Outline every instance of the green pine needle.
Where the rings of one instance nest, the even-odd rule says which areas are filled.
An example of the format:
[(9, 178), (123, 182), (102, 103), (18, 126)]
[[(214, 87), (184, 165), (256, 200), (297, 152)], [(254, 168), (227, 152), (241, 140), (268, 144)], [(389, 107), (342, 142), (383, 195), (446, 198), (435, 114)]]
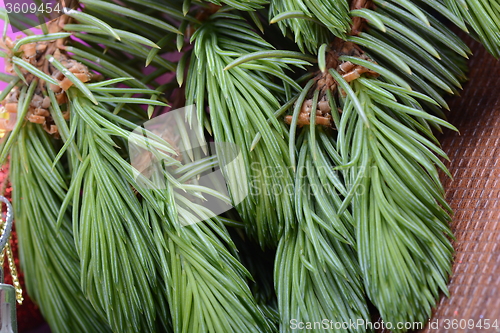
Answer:
[[(247, 224), (247, 231), (259, 240), (262, 245), (276, 246), (284, 227), (293, 222), (292, 205), (288, 190), (293, 187), (289, 162), (285, 156), (285, 129), (275, 118), (274, 111), (280, 108), (278, 96), (284, 96), (284, 89), (280, 87), (281, 82), (273, 83), (269, 76), (255, 69), (254, 65), (282, 77), (285, 65), (274, 63), (266, 57), (270, 55), (280, 56), (279, 52), (270, 51), (270, 46), (256, 34), (238, 16), (233, 19), (220, 19), (206, 22), (193, 36), (195, 43), (194, 54), (188, 71), (187, 88), (187, 104), (196, 104), (199, 118), (206, 117), (203, 110), (205, 96), (208, 92), (208, 105), (210, 109), (210, 121), (216, 143), (234, 142), (241, 151), (245, 164), (226, 170), (230, 193), (236, 193), (240, 185), (236, 179), (247, 179), (248, 196), (236, 207)], [(245, 55), (252, 62), (236, 67), (232, 67), (239, 55)], [(267, 49), (261, 56), (254, 56), (253, 52), (257, 47)], [(254, 138), (258, 133), (262, 138), (257, 145), (253, 145)], [(282, 58), (293, 56), (285, 53)], [(279, 172), (280, 177), (272, 177)]]
[[(66, 13), (73, 19), (56, 32), (42, 24), (41, 33), (25, 30), (26, 36), (0, 52), (13, 71), (0, 76), (8, 85), (0, 94), (0, 100), (17, 99), (17, 122), (0, 145), (0, 162), (10, 157), (10, 174), (21, 261), (27, 288), (54, 332), (291, 332), (293, 322), (317, 322), (327, 318), (331, 324), (370, 319), (368, 303), (374, 304), (385, 322), (426, 322), (442, 291), (446, 295), (452, 256), (451, 209), (445, 199), (439, 171), (451, 176), (441, 159), (448, 159), (433, 132), (456, 128), (446, 121), (446, 94), (458, 94), (466, 78), (469, 47), (449, 28), (453, 24), (482, 42), (491, 54), (500, 58), (500, 2), (496, 0), (374, 0), (371, 7), (351, 10), (350, 0), (157, 0), (80, 0), (81, 6)], [(51, 66), (72, 83), (61, 105), (57, 76), (22, 53), (26, 46), (64, 40), (63, 57), (43, 53)], [(187, 106), (187, 116), (167, 125), (180, 134), (171, 142), (143, 128), (146, 137), (133, 132), (169, 104), (173, 108)], [(149, 152), (162, 165), (150, 179), (131, 167), (134, 152), (128, 149), (128, 141)], [(54, 124), (61, 139), (47, 135), (42, 126), (29, 122), (36, 96), (51, 99), (46, 128)], [(0, 8), (4, 42), (9, 24), (21, 30), (38, 23)], [(194, 148), (200, 143), (205, 154), (208, 141), (233, 144), (240, 158), (229, 164), (235, 154), (218, 148), (215, 155), (202, 158)], [(213, 189), (199, 185), (199, 177), (220, 167), (227, 183)], [(237, 207), (217, 217), (203, 205), (207, 195)], [(95, 73), (86, 84), (66, 68), (68, 56)], [(371, 70), (359, 77), (343, 71), (344, 64)], [(366, 20), (359, 33), (351, 28), (354, 19)], [(366, 332), (361, 326), (344, 332)], [(323, 331), (340, 331), (325, 326)]]
[[(447, 207), (435, 165), (445, 169), (444, 165), (435, 157), (434, 153), (444, 154), (441, 150), (417, 132), (404, 124), (415, 116), (440, 125), (449, 126), (420, 111), (412, 111), (399, 102), (388, 103), (379, 97), (378, 88), (373, 95), (369, 86), (357, 82), (352, 86), (370, 122), (368, 127), (353, 107), (354, 102), (350, 96), (345, 99), (343, 117), (350, 118), (339, 130), (339, 140), (344, 146), (339, 151), (343, 160), (349, 160), (358, 155), (357, 164), (344, 170), (344, 176), (348, 181), (347, 189), (355, 188), (356, 192), (351, 204), (357, 232), (358, 255), (368, 295), (386, 322), (425, 322), (429, 316), (441, 289), (446, 292), (446, 282), (451, 270), (451, 258), (453, 249), (448, 239), (451, 235), (448, 225), (450, 218), (447, 211), (439, 206)], [(404, 303), (394, 303), (393, 298), (397, 295), (406, 299)], [(360, 147), (354, 140), (366, 148), (360, 153), (356, 150)]]
[(56, 228), (55, 224), (61, 203), (66, 194), (66, 185), (64, 181), (65, 170), (60, 162), (51, 168), (56, 152), (47, 134), (38, 126), (27, 124), (22, 129), (17, 142), (11, 149), (10, 178), (14, 190), (12, 198), (15, 210), (16, 226), (20, 249), (20, 257), (27, 287), (30, 297), (38, 303), (44, 316), (54, 332), (88, 331), (97, 332), (112, 332), (103, 315), (92, 307), (80, 288), (80, 280), (82, 273), (72, 231), (71, 214), (64, 214), (61, 225)]

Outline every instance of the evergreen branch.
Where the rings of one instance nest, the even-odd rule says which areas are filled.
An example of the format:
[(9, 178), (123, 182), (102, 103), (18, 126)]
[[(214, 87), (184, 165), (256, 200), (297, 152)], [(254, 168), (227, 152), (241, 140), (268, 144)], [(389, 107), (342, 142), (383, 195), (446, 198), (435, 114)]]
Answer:
[[(436, 102), (425, 95), (411, 91), (406, 79), (414, 77), (413, 69), (421, 73), (427, 71), (420, 63), (425, 62), (440, 68), (436, 72), (444, 75), (443, 79), (426, 73), (437, 87), (450, 91), (449, 83), (460, 86), (457, 76), (461, 74), (448, 60), (435, 60), (436, 55), (444, 53), (448, 58), (453, 51), (463, 56), (469, 50), (460, 42), (455, 41), (451, 32), (439, 25), (430, 26), (406, 10), (382, 2), (375, 12), (367, 9), (352, 11), (353, 16), (361, 12), (377, 18), (382, 24), (375, 24), (383, 33), (372, 30), (349, 38), (347, 42), (332, 43), (332, 54), (319, 56), (322, 66), (336, 82), (330, 87), (324, 70), (316, 75), (317, 91), (308, 92), (312, 85), (308, 84), (298, 99), (291, 119), (290, 145), (293, 158), (295, 127), (308, 125), (308, 131), (303, 129), (302, 134), (309, 132), (310, 157), (316, 162), (318, 152), (329, 151), (338, 169), (343, 170), (343, 179), (347, 192), (342, 192), (343, 202), (334, 208), (337, 215), (351, 211), (355, 222), (357, 252), (368, 296), (377, 307), (386, 322), (426, 321), (441, 289), (446, 292), (446, 283), (450, 270), (452, 247), (447, 237), (452, 237), (448, 226), (450, 210), (444, 199), (444, 193), (436, 169), (436, 165), (447, 172), (445, 166), (434, 154), (447, 157), (436, 145), (429, 125), (455, 128), (444, 121), (426, 112), (414, 97), (434, 107)], [(338, 133), (336, 144), (320, 149), (316, 137), (316, 117), (326, 109), (330, 110)], [(277, 291), (281, 314), (286, 316), (290, 311), (305, 314), (312, 303), (289, 303), (297, 286)], [(312, 207), (324, 208), (330, 206), (324, 202), (313, 204), (311, 198), (340, 198), (338, 193), (315, 193), (295, 202), (299, 220)], [(397, 60), (396, 70), (386, 62), (382, 66), (371, 61), (349, 42), (354, 42), (377, 51), (386, 59)], [(391, 26), (402, 28), (400, 22), (415, 26), (426, 39), (412, 41), (401, 34), (397, 36)], [(336, 115), (337, 105), (334, 99), (324, 95), (330, 89), (340, 88), (341, 116)], [(406, 308), (392, 301), (397, 293), (411, 300), (413, 305)], [(354, 66), (353, 71), (377, 73), (357, 80), (348, 70)], [(305, 270), (297, 262), (289, 273), (294, 276)], [(422, 89), (422, 80), (413, 78), (415, 88)], [(441, 42), (443, 35), (453, 42), (446, 46)], [(310, 265), (301, 263), (310, 270), (319, 265)], [(431, 87), (433, 94), (440, 97), (440, 92)], [(296, 194), (302, 183), (296, 180)], [(328, 226), (338, 232), (339, 225)], [(291, 286), (292, 282), (283, 280), (281, 283)], [(428, 22), (434, 25), (436, 21), (429, 17)], [(381, 74), (384, 80), (373, 78)], [(410, 46), (401, 50), (402, 43)], [(309, 223), (303, 230), (312, 229)], [(341, 321), (348, 321), (349, 317), (344, 316)], [(314, 236), (308, 235), (307, 240), (313, 240)], [(307, 179), (325, 179), (312, 176)], [(395, 54), (387, 55), (387, 49)], [(389, 245), (396, 240), (397, 246)], [(322, 106), (327, 101), (330, 107)], [(299, 300), (305, 296), (294, 296)]]
[(148, 24), (152, 25), (163, 30), (167, 32), (172, 32), (178, 34), (182, 34), (179, 30), (171, 25), (164, 22), (160, 20), (155, 18), (131, 9), (118, 5), (111, 2), (104, 1), (88, 0), (80, 0), (81, 3), (89, 7), (89, 8), (106, 10), (108, 13), (121, 14), (128, 17), (142, 22)]
[[(478, 39), (482, 42), (487, 50), (495, 57), (500, 57), (500, 2), (497, 0), (483, 0), (479, 1), (473, 0), (465, 0), (461, 1), (453, 0), (446, 0), (448, 1), (439, 0), (440, 3), (444, 5), (455, 15), (461, 20), (467, 23), (477, 35)], [(467, 32), (467, 29), (464, 24), (460, 27)]]
[(248, 62), (261, 59), (277, 58), (288, 59), (288, 58), (293, 59), (305, 60), (306, 62), (303, 64), (309, 65), (308, 61), (309, 62), (315, 62), (316, 58), (302, 53), (290, 51), (274, 50), (259, 51), (244, 55), (235, 60), (225, 67), (224, 70), (228, 70), (234, 67), (242, 64)]
[[(372, 95), (369, 86), (354, 81), (353, 86), (357, 97), (349, 96), (344, 100), (342, 118), (349, 118), (339, 130), (339, 141), (345, 146), (338, 151), (345, 162), (357, 156), (356, 166), (345, 169), (344, 173), (348, 189), (358, 187), (352, 202), (357, 234), (358, 254), (368, 295), (379, 310), (384, 320), (391, 322), (424, 322), (429, 317), (440, 290), (447, 292), (446, 282), (451, 270), (450, 263), (453, 249), (447, 237), (453, 236), (448, 226), (450, 219), (447, 211), (441, 207), (449, 208), (444, 200), (442, 187), (435, 166), (445, 169), (444, 165), (435, 157), (434, 152), (444, 155), (442, 151), (412, 128), (404, 125), (405, 114), (412, 115), (406, 107), (398, 102), (388, 104), (378, 99), (380, 88)], [(353, 107), (353, 98), (359, 99), (369, 120), (369, 126), (364, 125), (360, 116)], [(411, 306), (406, 307), (402, 304), (394, 305), (393, 298), (403, 296)], [(355, 137), (366, 148), (360, 153), (356, 151), (360, 147), (353, 142)], [(436, 118), (425, 117), (427, 122), (436, 122)], [(425, 116), (419, 112), (419, 117)], [(362, 178), (360, 182), (354, 180)]]
[[(345, 193), (345, 188), (337, 174), (332, 171), (334, 165), (340, 163), (328, 155), (325, 145), (332, 145), (331, 136), (320, 129), (314, 133), (305, 128), (300, 135), (298, 144), (299, 154), (295, 184), (295, 203), (298, 228), (288, 230), (280, 242), (276, 259), (275, 282), (279, 302), (281, 319), (281, 332), (288, 332), (294, 319), (298, 322), (316, 322), (321, 318), (327, 318), (332, 321), (322, 328), (325, 332), (333, 329), (332, 323), (356, 322), (360, 319), (369, 322), (369, 316), (361, 280), (361, 271), (355, 255), (354, 222), (351, 212), (345, 211), (339, 214), (338, 210), (342, 203), (341, 193)], [(342, 330), (347, 332), (366, 332), (362, 325), (355, 329)], [(316, 136), (314, 141), (307, 140), (312, 135)]]
[[(201, 206), (195, 205), (172, 193), (173, 187), (179, 187), (191, 195), (202, 198), (201, 192), (222, 198), (217, 192), (190, 184), (181, 184), (165, 170), (164, 175), (171, 184), (168, 191), (151, 192), (141, 189), (142, 203), (132, 190), (141, 188), (132, 175), (130, 166), (114, 148), (130, 137), (141, 147), (149, 149), (166, 165), (179, 164), (167, 153), (176, 154), (169, 144), (151, 134), (147, 143), (121, 127), (135, 128), (133, 123), (108, 111), (113, 108), (124, 115), (136, 113), (132, 103), (165, 105), (152, 99), (130, 98), (134, 94), (158, 95), (158, 91), (152, 90), (133, 82), (139, 88), (114, 88), (109, 85), (123, 81), (123, 74), (109, 63), (112, 81), (89, 84), (85, 84), (65, 68), (68, 59), (58, 61), (49, 56), (50, 63), (76, 86), (68, 89), (69, 109), (63, 111), (59, 107), (60, 102), (51, 90), (52, 111), (59, 124), (65, 144), (61, 152), (45, 164), (58, 166), (62, 156), (67, 153), (72, 180), (67, 194), (59, 193), (60, 202), (54, 209), (59, 210), (52, 220), (62, 229), (66, 224), (66, 211), (71, 208), (74, 241), (81, 269), (86, 272), (80, 277), (82, 290), (94, 308), (101, 312), (114, 331), (127, 332), (143, 331), (154, 332), (165, 332), (173, 329), (189, 331), (189, 327), (217, 333), (220, 329), (235, 330), (234, 325), (242, 325), (250, 331), (270, 332), (270, 326), (251, 295), (245, 279), (251, 277), (226, 248), (235, 248), (220, 219), (216, 218), (204, 225), (181, 228), (181, 225), (197, 224), (199, 217), (206, 221), (212, 214)], [(195, 280), (182, 289), (182, 282), (172, 283), (171, 270), (180, 271), (188, 268), (196, 280), (209, 278), (210, 286), (198, 289), (196, 295), (179, 294), (179, 290), (188, 290)], [(31, 99), (26, 96), (27, 86), (21, 90), (18, 108), (26, 111)], [(217, 309), (199, 320), (199, 313), (190, 309), (188, 304), (197, 304), (196, 309)], [(165, 245), (170, 243), (175, 249), (172, 262), (166, 261)], [(69, 111), (71, 115), (70, 129), (65, 123), (62, 114)], [(15, 131), (8, 137), (13, 143), (22, 141)], [(69, 47), (69, 51), (94, 60), (90, 55)], [(29, 90), (32, 96), (37, 82), (35, 78)], [(156, 214), (156, 226), (150, 224), (152, 214)], [(50, 303), (44, 302), (44, 311), (50, 311)], [(44, 73), (34, 71), (38, 78), (44, 79)], [(175, 306), (169, 316), (169, 302)], [(74, 311), (81, 313), (86, 311), (73, 306)], [(91, 106), (90, 98), (99, 105)], [(158, 292), (160, 285), (169, 286)], [(154, 236), (153, 229), (162, 233)], [(47, 177), (56, 184), (58, 180)], [(182, 316), (176, 316), (180, 308)], [(51, 174), (49, 167), (44, 172)], [(172, 297), (174, 292), (181, 297)], [(123, 263), (116, 265), (118, 259)]]
[(165, 1), (161, 2), (150, 0), (125, 0), (125, 2), (129, 4), (129, 6), (137, 5), (137, 4), (141, 6), (139, 11), (142, 11), (146, 9), (154, 9), (164, 17), (170, 20), (185, 20), (191, 23), (199, 24), (200, 22), (195, 18), (187, 14), (187, 12), (183, 12), (180, 8), (180, 3), (175, 1)]
[(61, 163), (57, 163), (53, 169), (52, 164), (56, 153), (48, 136), (40, 127), (32, 124), (26, 124), (17, 137), (19, 138), (11, 150), (10, 177), (13, 188), (13, 202), (15, 209), (17, 235), (19, 239), (21, 263), (30, 297), (38, 303), (44, 316), (54, 332), (86, 331), (101, 332), (112, 332), (106, 321), (92, 306), (80, 289), (81, 271), (72, 233), (70, 214), (65, 214), (59, 227), (55, 227), (54, 222), (57, 217), (61, 203), (66, 193), (63, 184), (51, 182), (48, 177), (62, 179), (66, 173)]
[(465, 31), (468, 32), (467, 26), (463, 19), (460, 15), (457, 15), (456, 3), (451, 6), (453, 10), (448, 9), (446, 5), (442, 2), (446, 2), (452, 4), (453, 0), (449, 1), (447, 0), (443, 1), (425, 0), (419, 0), (424, 4), (437, 11), (447, 19), (454, 24)]
[[(287, 29), (291, 30), (295, 37), (295, 42), (301, 51), (316, 52), (321, 44), (327, 43), (331, 41), (333, 35), (340, 38), (345, 38), (350, 27), (350, 21), (348, 16), (349, 8), (348, 1), (342, 0), (328, 0), (324, 1), (314, 0), (310, 1), (280, 0), (270, 0), (269, 14), (271, 23), (276, 22), (282, 31), (283, 35), (287, 35)], [(309, 18), (302, 18), (304, 16)]]
[[(230, 193), (233, 197), (240, 186), (236, 179), (247, 179), (250, 194), (236, 207), (247, 224), (247, 231), (260, 242), (262, 246), (276, 244), (284, 227), (293, 220), (292, 205), (287, 190), (293, 186), (288, 160), (283, 156), (286, 149), (284, 143), (284, 129), (274, 116), (273, 111), (280, 108), (276, 95), (284, 96), (282, 91), (277, 91), (268, 83), (272, 81), (264, 71), (257, 71), (241, 67), (234, 67), (225, 71), (223, 70), (238, 57), (252, 53), (257, 49), (269, 51), (271, 47), (252, 31), (248, 25), (239, 20), (214, 17), (199, 28), (193, 36), (195, 41), (194, 52), (195, 57), (191, 59), (186, 88), (187, 94), (187, 104), (196, 103), (200, 120), (205, 116), (203, 111), (204, 99), (207, 93), (211, 126), (216, 142), (234, 142), (241, 151), (245, 164), (234, 169), (227, 170), (225, 176), (228, 181)], [(265, 68), (281, 73), (285, 65), (264, 59), (253, 61)], [(254, 138), (259, 132), (262, 138), (257, 145), (253, 145)], [(269, 177), (269, 172), (279, 172), (279, 177)], [(203, 137), (201, 131), (198, 136)]]
[[(144, 218), (140, 203), (134, 195), (130, 186), (123, 179), (124, 170), (116, 169), (111, 162), (112, 157), (102, 145), (114, 144), (106, 134), (97, 132), (98, 128), (89, 112), (91, 108), (80, 98), (71, 98), (71, 112), (75, 122), (81, 123), (81, 140), (77, 140), (78, 149), (82, 154), (83, 161), (89, 160), (89, 163), (84, 163), (73, 171), (78, 174), (83, 166), (85, 170), (81, 187), (73, 189), (74, 200), (81, 200), (81, 207), (74, 205), (74, 218), (75, 242), (81, 261), (81, 270), (88, 273), (82, 276), (81, 285), (85, 294), (91, 301), (94, 307), (107, 315), (107, 319), (114, 331), (135, 332), (139, 326), (153, 333), (156, 329), (156, 311), (154, 302), (153, 291), (158, 289), (158, 280), (155, 273), (152, 253), (147, 250), (149, 244), (154, 242), (151, 235), (146, 231), (149, 227), (149, 221)], [(83, 194), (82, 199), (76, 199), (81, 190)], [(167, 318), (159, 318), (161, 323)], [(121, 263), (118, 267), (115, 260)], [(94, 139), (99, 134), (99, 140)]]
[[(166, 191), (146, 190), (131, 177), (130, 167), (113, 148), (114, 143), (109, 140), (109, 133), (125, 137), (131, 133), (121, 131), (103, 117), (126, 123), (104, 110), (92, 110), (92, 106), (80, 96), (72, 95), (73, 114), (83, 134), (77, 141), (79, 151), (86, 152), (82, 159), (90, 160), (74, 170), (73, 206), (81, 208), (79, 214), (74, 216), (76, 237), (83, 268), (90, 273), (82, 279), (82, 285), (95, 306), (104, 310), (114, 330), (126, 332), (139, 329), (154, 332), (170, 331), (170, 325), (176, 331), (203, 331), (216, 332), (235, 329), (234, 325), (241, 325), (250, 331), (269, 332), (270, 328), (265, 318), (255, 304), (244, 280), (249, 274), (231, 255), (219, 239), (224, 240), (230, 247), (234, 246), (222, 224), (210, 220), (211, 213), (204, 208), (173, 194), (172, 186), (181, 186), (190, 193), (193, 185), (171, 184)], [(155, 297), (163, 298), (170, 305), (171, 317), (165, 317), (154, 302)], [(106, 268), (98, 266), (105, 264), (109, 258), (123, 258), (124, 266)], [(162, 291), (164, 296), (157, 294), (162, 280), (168, 287)], [(133, 193), (132, 187), (141, 193), (143, 200), (142, 204)], [(200, 309), (215, 309), (209, 314), (200, 315)], [(178, 279), (177, 272), (186, 271), (187, 277)], [(132, 273), (148, 278), (144, 281), (132, 277)], [(109, 244), (99, 249), (91, 244)], [(81, 190), (83, 194), (82, 200), (75, 196)], [(164, 151), (169, 148), (158, 146), (157, 150)], [(97, 216), (104, 218), (106, 223), (99, 222)], [(199, 284), (206, 280), (211, 286)], [(121, 295), (127, 295), (125, 304)], [(152, 250), (148, 244), (156, 244)], [(196, 191), (205, 191), (200, 186)], [(141, 318), (135, 315), (143, 312)], [(91, 232), (97, 228), (99, 233)], [(190, 293), (191, 288), (198, 289)], [(104, 281), (98, 284), (93, 281)]]
[[(253, 332), (272, 332), (271, 328), (257, 308), (248, 288), (243, 279), (236, 272), (246, 274), (244, 268), (231, 256), (222, 249), (222, 244), (214, 243), (217, 238), (207, 227), (199, 228), (197, 224), (187, 227), (186, 234), (183, 238), (179, 238), (176, 233), (171, 232), (167, 241), (170, 256), (169, 260), (171, 267), (172, 275), (170, 300), (172, 315), (174, 319), (174, 332), (228, 332), (232, 331)], [(219, 248), (217, 257), (212, 256), (206, 249), (205, 238)], [(186, 247), (188, 241), (192, 243)]]
[[(42, 27), (43, 34), (27, 32), (28, 37), (13, 41), (5, 37), (9, 18), (3, 8), (0, 17), (5, 21), (1, 56), (7, 58), (7, 72), (0, 79), (10, 82), (0, 97), (11, 116), (0, 123), (12, 130), (1, 147), (0, 161), (11, 153), (13, 192), (23, 266), (29, 289), (55, 332), (85, 331), (108, 332), (260, 332), (289, 331), (291, 320), (316, 322), (321, 317), (341, 323), (369, 319), (366, 295), (388, 322), (425, 321), (447, 281), (452, 253), (449, 208), (437, 169), (449, 174), (439, 157), (447, 159), (431, 129), (455, 128), (443, 119), (444, 93), (457, 93), (466, 77), (465, 58), (471, 53), (466, 44), (434, 16), (436, 12), (466, 31), (471, 26), (490, 52), (499, 57), (499, 0), (378, 0), (368, 1), (326, 0), (209, 0), (204, 2), (136, 0), (81, 0), (83, 6)], [(177, 127), (178, 138), (168, 140), (145, 129), (141, 134), (132, 132), (172, 97), (174, 108), (184, 104), (184, 93), (187, 105), (196, 104), (186, 115), (195, 137), (178, 118), (168, 126)], [(233, 202), (245, 223), (230, 213), (220, 218), (202, 204), (208, 196), (227, 202), (225, 183), (215, 189), (200, 186), (199, 176), (221, 167)], [(268, 268), (259, 273), (258, 251), (247, 257), (249, 244), (243, 229), (231, 235), (225, 225), (242, 228), (263, 247), (278, 247), (273, 282)], [(159, 162), (158, 172), (148, 178), (129, 164), (135, 153), (125, 148), (130, 141)], [(202, 153), (192, 150), (196, 140), (206, 149), (207, 132), (219, 143), (234, 143), (242, 159), (228, 165), (234, 152), (217, 151), (218, 155), (201, 158)], [(269, 43), (269, 26), (260, 21), (260, 9), (269, 10), (271, 24), (277, 23), (284, 35), (291, 34), (296, 43), (276, 42), (277, 50)], [(182, 49), (188, 40), (195, 44), (177, 61), (165, 60), (165, 53)], [(14, 27), (35, 23), (27, 18), (9, 14)], [(317, 53), (319, 72), (303, 74), (315, 59), (304, 52)], [(177, 77), (165, 83), (156, 82), (160, 75), (174, 71)], [(256, 24), (263, 36), (257, 34), (240, 14)], [(240, 187), (249, 188), (249, 196), (241, 198)], [(62, 145), (42, 131), (62, 137)], [(155, 67), (146, 76), (143, 64)], [(239, 262), (237, 245), (245, 250)], [(278, 118), (291, 109), (284, 119), (289, 129)], [(301, 70), (292, 74), (291, 65)]]
[[(382, 66), (385, 71), (390, 70), (397, 74), (410, 84), (412, 88), (425, 93), (444, 107), (448, 107), (442, 96), (442, 92), (457, 93), (456, 88), (461, 88), (460, 81), (464, 80), (465, 74), (463, 69), (465, 65), (463, 57), (470, 53), (469, 49), (451, 30), (440, 23), (430, 14), (420, 7), (419, 12), (426, 16), (430, 25), (424, 24), (420, 15), (416, 16), (406, 8), (393, 2), (392, 3), (375, 0), (376, 10), (364, 10), (376, 16), (384, 23), (384, 31), (372, 29), (347, 39), (375, 53), (369, 54)], [(402, 26), (409, 27), (416, 32), (423, 43), (411, 39), (398, 28)], [(438, 109), (432, 108), (438, 114), (442, 114)], [(401, 81), (394, 81), (400, 85)], [(359, 14), (352, 12), (354, 16)]]
[(91, 15), (78, 11), (71, 9), (65, 9), (65, 15), (69, 16), (82, 23), (85, 23), (90, 25), (95, 26), (113, 37), (120, 40), (119, 35), (115, 32), (113, 28), (103, 21)]
[[(128, 41), (131, 43), (139, 44), (143, 44), (155, 48), (160, 48), (159, 46), (150, 40), (140, 35), (126, 31), (118, 29), (113, 29), (114, 32), (119, 36), (121, 41)], [(98, 28), (91, 25), (73, 24), (66, 24), (63, 28), (67, 31), (82, 32), (97, 34), (106, 34), (102, 30)]]
[(206, 0), (216, 5), (221, 6), (223, 2), (224, 3), (233, 8), (238, 10), (245, 11), (253, 11), (264, 8), (264, 6), (268, 4), (270, 2), (267, 0), (220, 0), (222, 1), (216, 0)]
[(123, 30), (139, 34), (146, 37), (151, 40), (159, 40), (165, 36), (163, 30), (159, 31), (155, 29), (144, 29), (144, 26), (142, 22), (136, 22), (136, 20), (132, 20), (128, 19), (128, 17), (120, 15), (114, 15), (114, 13), (109, 11), (104, 8), (96, 7), (89, 7), (85, 8), (85, 12), (94, 16), (99, 19), (104, 20), (110, 25), (117, 29)]
[[(294, 203), (297, 220), (297, 227), (286, 231), (280, 242), (276, 259), (275, 274), (275, 287), (277, 292), (281, 319), (281, 332), (289, 332), (294, 319), (300, 322), (317, 322), (319, 318), (331, 318), (331, 323), (354, 322), (359, 320), (370, 321), (361, 278), (361, 270), (355, 256), (356, 241), (354, 237), (355, 222), (349, 210), (342, 209), (343, 198), (347, 198), (348, 193), (341, 177), (334, 171), (334, 167), (341, 164), (341, 156), (337, 153), (331, 130), (317, 127), (316, 119), (327, 114), (315, 110), (315, 106), (332, 113), (334, 123), (338, 125), (337, 105), (329, 89), (322, 91), (319, 84), (311, 91), (316, 80), (311, 80), (296, 99), (294, 111), (291, 117), (290, 140), (290, 152), (292, 160), (295, 161), (295, 147), (298, 147), (299, 156), (295, 176)], [(303, 128), (296, 143), (294, 139), (296, 128), (300, 124)], [(364, 327), (359, 326), (356, 330), (345, 329), (342, 331), (365, 332)], [(327, 323), (320, 328), (329, 332), (334, 328)], [(310, 115), (307, 124), (302, 116), (306, 113)], [(307, 112), (305, 105), (311, 105), (311, 109)]]
[(274, 24), (283, 20), (285, 20), (295, 18), (306, 20), (308, 20), (321, 24), (321, 22), (315, 18), (311, 17), (300, 11), (287, 11), (279, 14), (273, 17), (270, 21), (271, 24)]

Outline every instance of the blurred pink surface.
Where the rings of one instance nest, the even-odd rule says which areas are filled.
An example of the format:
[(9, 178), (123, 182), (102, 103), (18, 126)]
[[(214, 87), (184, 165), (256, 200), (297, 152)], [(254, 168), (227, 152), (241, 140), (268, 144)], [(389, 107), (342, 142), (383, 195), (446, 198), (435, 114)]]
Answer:
[[(11, 28), (9, 24), (7, 35), (8, 36), (13, 39), (17, 36), (19, 35), (24, 36), (24, 34), (20, 32), (13, 33)], [(5, 73), (4, 59), (0, 57), (0, 72)], [(4, 89), (7, 85), (7, 83), (0, 81), (0, 91)], [(0, 0), (0, 7), (4, 8), (4, 0)], [(2, 33), (3, 26), (3, 22), (1, 19), (0, 21), (2, 23), (0, 26), (0, 30)], [(32, 31), (37, 31), (36, 29)]]
[[(3, 73), (5, 73), (4, 59), (0, 57), (0, 71)], [(3, 90), (7, 85), (7, 83), (0, 81), (0, 90)], [(15, 38), (16, 34), (14, 33), (11, 32), (13, 31), (8, 31), (8, 36), (12, 38)], [(3, 9), (4, 5), (4, 1), (2, 0), (0, 0), (0, 5)], [(3, 23), (4, 22), (0, 20), (0, 22), (1, 22)], [(10, 30), (10, 26), (9, 29)], [(1, 27), (0, 29), (2, 29)]]

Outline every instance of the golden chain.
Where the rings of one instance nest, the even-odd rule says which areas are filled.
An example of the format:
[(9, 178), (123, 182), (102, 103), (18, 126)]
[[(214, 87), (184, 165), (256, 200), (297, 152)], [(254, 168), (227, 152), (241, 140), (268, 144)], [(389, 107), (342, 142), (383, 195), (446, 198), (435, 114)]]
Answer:
[[(24, 299), (22, 293), (22, 288), (20, 284), (16, 266), (10, 244), (11, 237), (9, 237), (9, 240), (4, 248), (0, 257), (0, 268), (3, 269), (5, 255), (7, 256), (9, 267), (10, 272), (15, 290), (16, 296), (17, 303), (21, 305)], [(3, 221), (1, 221), (1, 228), (3, 232), (4, 225)]]

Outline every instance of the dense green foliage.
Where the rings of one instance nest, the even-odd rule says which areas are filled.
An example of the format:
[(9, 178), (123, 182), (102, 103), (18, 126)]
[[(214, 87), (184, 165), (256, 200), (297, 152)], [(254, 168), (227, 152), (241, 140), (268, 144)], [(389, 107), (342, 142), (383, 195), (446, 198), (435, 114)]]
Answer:
[[(29, 295), (37, 302), (54, 332), (289, 332), (291, 319), (300, 322), (371, 320), (368, 302), (374, 304), (385, 322), (426, 322), (441, 292), (446, 293), (452, 255), (449, 209), (437, 170), (447, 173), (435, 131), (455, 128), (445, 120), (446, 94), (456, 94), (466, 78), (465, 60), (471, 51), (449, 27), (453, 24), (479, 38), (493, 55), (500, 56), (499, 0), (375, 0), (371, 2), (339, 0), (227, 0), (223, 1), (111, 0), (80, 0), (81, 7), (66, 12), (64, 24), (42, 26), (42, 33), (25, 30), (27, 36), (10, 44), (3, 33), (3, 55), (11, 69), (0, 77), (10, 85), (0, 94), (6, 108), (15, 104), (18, 120), (1, 145), (0, 163), (10, 155), (13, 200), (22, 263)], [(194, 160), (192, 154), (178, 154), (179, 147), (191, 148), (193, 139), (203, 146), (209, 141), (236, 144), (244, 161), (224, 170), (230, 199), (193, 181), (229, 158), (217, 150), (217, 156)], [(179, 107), (195, 104), (183, 122), (168, 124), (184, 134), (190, 129), (196, 136), (168, 140), (145, 129), (148, 140), (132, 131), (160, 113), (167, 104)], [(135, 176), (128, 147), (129, 140), (152, 153), (164, 168), (159, 176), (165, 188), (143, 187), (155, 180)], [(50, 99), (48, 112), (60, 138), (47, 134), (33, 116), (32, 99)], [(192, 198), (203, 199), (205, 194), (239, 202), (234, 209), (217, 217)], [(19, 28), (35, 23), (2, 10), (1, 19)], [(70, 71), (74, 60), (95, 74)], [(30, 57), (26, 45), (47, 45)], [(240, 186), (250, 189), (243, 201), (236, 199)], [(365, 332), (364, 326), (336, 331)]]

